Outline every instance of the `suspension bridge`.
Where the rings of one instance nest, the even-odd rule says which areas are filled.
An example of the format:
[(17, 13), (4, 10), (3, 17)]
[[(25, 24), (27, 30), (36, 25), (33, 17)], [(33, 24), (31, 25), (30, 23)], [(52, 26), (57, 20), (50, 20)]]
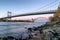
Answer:
[[(7, 20), (7, 18), (11, 18), (24, 16), (36, 15), (48, 14), (52, 14), (56, 12), (56, 10), (51, 10), (51, 9), (47, 11), (44, 11), (40, 12), (42, 10), (40, 9), (45, 10), (55, 6), (55, 4), (57, 8), (58, 4), (60, 4), (60, 1), (55, 0), (55, 1), (52, 2), (42, 6), (42, 7), (39, 8), (35, 10), (33, 10), (38, 12), (27, 13), (15, 15), (11, 16), (11, 12), (9, 12), (7, 17), (4, 17), (0, 18), (0, 20)], [(40, 10), (40, 11), (36, 11), (38, 10)]]
[(52, 14), (56, 12), (56, 10), (49, 10), (51, 11), (47, 11), (37, 12), (28, 13), (16, 15), (5, 17), (0, 18), (1, 19), (11, 18), (16, 17), (27, 16), (33, 15), (37, 15), (48, 14)]

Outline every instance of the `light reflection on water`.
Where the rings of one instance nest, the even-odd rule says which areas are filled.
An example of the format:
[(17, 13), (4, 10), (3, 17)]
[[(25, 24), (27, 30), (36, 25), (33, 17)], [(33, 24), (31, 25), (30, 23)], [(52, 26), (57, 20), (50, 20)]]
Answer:
[(26, 31), (25, 27), (27, 27), (27, 28), (35, 26), (36, 27), (41, 25), (45, 23), (41, 23), (33, 22), (35, 23), (31, 22), (0, 22), (0, 34), (3, 34), (9, 32), (21, 32)]

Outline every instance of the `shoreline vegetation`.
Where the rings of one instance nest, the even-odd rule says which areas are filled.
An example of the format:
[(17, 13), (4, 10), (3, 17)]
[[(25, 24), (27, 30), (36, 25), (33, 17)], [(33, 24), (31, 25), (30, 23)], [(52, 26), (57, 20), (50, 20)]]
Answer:
[(0, 20), (0, 22), (33, 22), (30, 20)]

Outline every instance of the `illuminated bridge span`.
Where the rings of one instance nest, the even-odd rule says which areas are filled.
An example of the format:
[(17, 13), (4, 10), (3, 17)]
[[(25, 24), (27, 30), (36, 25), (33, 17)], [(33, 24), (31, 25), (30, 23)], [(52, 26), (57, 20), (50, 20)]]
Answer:
[(51, 11), (46, 11), (38, 12), (28, 13), (17, 15), (12, 16), (8, 17), (6, 17), (0, 18), (1, 19), (11, 18), (15, 17), (26, 16), (33, 15), (37, 15), (48, 14), (52, 14), (56, 12), (56, 10), (49, 10)]

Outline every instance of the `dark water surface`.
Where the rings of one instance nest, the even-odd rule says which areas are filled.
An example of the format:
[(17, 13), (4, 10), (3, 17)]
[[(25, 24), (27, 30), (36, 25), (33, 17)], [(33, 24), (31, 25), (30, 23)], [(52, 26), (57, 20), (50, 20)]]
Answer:
[(41, 25), (45, 23), (37, 22), (0, 22), (0, 34), (13, 33), (26, 32), (27, 28), (40, 26)]

